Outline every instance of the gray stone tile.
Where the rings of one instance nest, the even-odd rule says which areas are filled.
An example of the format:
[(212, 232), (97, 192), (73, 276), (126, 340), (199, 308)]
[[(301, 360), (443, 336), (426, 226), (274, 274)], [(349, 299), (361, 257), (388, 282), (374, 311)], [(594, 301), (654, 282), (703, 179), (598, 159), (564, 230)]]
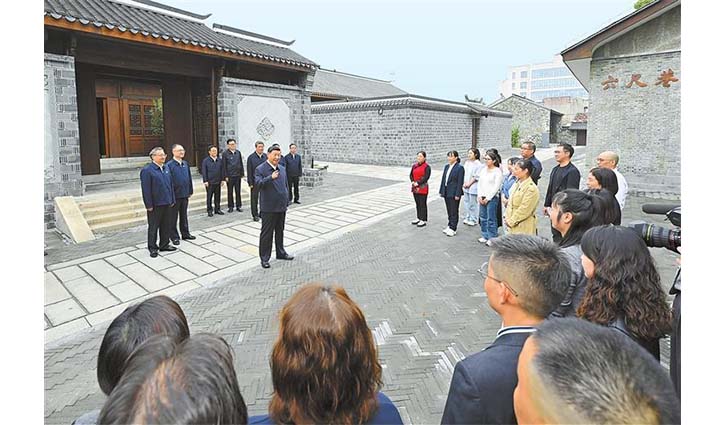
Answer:
[[(206, 248), (235, 262), (241, 262), (253, 257), (251, 255), (238, 249), (227, 246), (217, 242), (207, 245)], [(206, 257), (204, 261), (207, 261)]]
[(45, 314), (48, 318), (53, 326), (56, 326), (80, 317), (86, 314), (82, 307), (73, 299), (69, 299), (50, 305), (49, 305), (44, 308)]
[(175, 264), (165, 259), (166, 253), (159, 253), (159, 256), (155, 258), (150, 257), (150, 254), (148, 250), (144, 248), (129, 252), (129, 254), (145, 265), (154, 269), (155, 270), (162, 270), (173, 266)]
[(44, 293), (44, 305), (52, 304), (66, 299), (70, 298), (70, 295), (57, 278), (50, 272), (45, 272)]
[(254, 245), (258, 244), (259, 238), (259, 233), (255, 236), (246, 233), (231, 229), (227, 229), (219, 232), (233, 238), (240, 240), (246, 243)]
[(100, 284), (90, 277), (86, 276), (66, 283), (66, 287), (69, 291), (83, 306), (88, 312), (95, 312), (107, 308), (120, 302)]
[(53, 272), (56, 276), (61, 282), (65, 282), (80, 278), (81, 277), (86, 276), (86, 274), (81, 268), (76, 265), (74, 265), (66, 268), (58, 269)]
[(70, 322), (64, 323), (58, 326), (52, 327), (44, 331), (44, 340), (45, 344), (55, 341), (62, 338), (76, 333), (82, 330), (91, 327), (85, 318), (79, 318)]
[(214, 253), (205, 247), (202, 247), (197, 245), (185, 243), (187, 241), (183, 241), (177, 248), (182, 251), (197, 258), (204, 258), (214, 254)]
[(129, 305), (142, 301), (140, 299), (133, 302), (125, 302), (86, 316), (86, 320), (90, 323), (91, 326), (95, 326), (100, 324), (106, 322), (110, 321), (114, 319), (126, 309)]
[(216, 232), (212, 232), (205, 235), (208, 237), (208, 238), (233, 248), (238, 248), (246, 243), (242, 241)]
[(155, 292), (168, 286), (172, 285), (172, 282), (168, 280), (158, 273), (158, 272), (144, 264), (138, 263), (134, 263), (120, 268), (121, 271), (149, 292)]
[(234, 229), (252, 236), (256, 236), (258, 237), (260, 233), (260, 229), (259, 228), (255, 228), (247, 225), (237, 225), (239, 226), (234, 226), (233, 229)]
[(189, 280), (194, 279), (196, 275), (179, 266), (175, 266), (161, 271), (161, 274), (171, 281), (175, 284)]
[(201, 285), (193, 281), (188, 281), (183, 283), (166, 288), (153, 294), (154, 295), (165, 295), (172, 298), (194, 289), (201, 287)]
[(190, 271), (198, 276), (201, 276), (212, 272), (216, 270), (215, 267), (203, 261), (193, 257), (183, 252), (177, 251), (166, 256), (171, 261), (181, 266), (187, 270)]
[(204, 261), (209, 263), (218, 268), (218, 269), (222, 269), (231, 266), (235, 264), (235, 262), (225, 257), (218, 254), (214, 254), (214, 255), (204, 258)]
[(307, 228), (300, 228), (298, 227), (294, 232), (301, 235), (309, 237), (315, 237), (317, 236), (321, 233)]
[(106, 287), (129, 280), (128, 278), (120, 272), (115, 267), (103, 260), (96, 260), (91, 262), (82, 264), (79, 266), (82, 268), (97, 281)]
[(195, 240), (190, 240), (186, 241), (196, 245), (200, 246), (213, 242), (212, 240), (200, 235), (193, 235), (197, 237), (196, 238)]
[(125, 253), (105, 258), (110, 264), (116, 267), (119, 267), (127, 265), (137, 261), (137, 260)]
[(106, 288), (115, 296), (123, 302), (126, 302), (137, 298), (147, 294), (147, 291), (137, 284), (130, 280), (125, 281), (108, 287)]

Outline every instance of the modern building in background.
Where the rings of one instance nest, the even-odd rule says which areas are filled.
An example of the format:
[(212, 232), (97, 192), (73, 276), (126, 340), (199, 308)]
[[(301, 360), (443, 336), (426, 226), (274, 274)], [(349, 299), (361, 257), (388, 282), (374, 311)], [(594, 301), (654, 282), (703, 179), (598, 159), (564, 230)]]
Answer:
[(501, 83), (499, 93), (505, 98), (515, 94), (540, 103), (544, 98), (557, 97), (588, 98), (588, 93), (565, 65), (561, 56), (557, 54), (551, 62), (515, 66), (509, 67), (508, 78)]

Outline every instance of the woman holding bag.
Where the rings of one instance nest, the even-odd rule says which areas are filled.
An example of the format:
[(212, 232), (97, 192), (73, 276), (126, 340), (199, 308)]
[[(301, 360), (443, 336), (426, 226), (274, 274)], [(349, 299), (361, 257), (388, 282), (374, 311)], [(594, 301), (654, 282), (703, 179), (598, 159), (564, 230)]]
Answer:
[(420, 227), (426, 226), (427, 218), (427, 197), (429, 189), (428, 182), (432, 170), (426, 161), (426, 154), (424, 150), (417, 153), (417, 162), (413, 164), (410, 174), (410, 178), (412, 186), (412, 191), (416, 205), (417, 219), (411, 223)]

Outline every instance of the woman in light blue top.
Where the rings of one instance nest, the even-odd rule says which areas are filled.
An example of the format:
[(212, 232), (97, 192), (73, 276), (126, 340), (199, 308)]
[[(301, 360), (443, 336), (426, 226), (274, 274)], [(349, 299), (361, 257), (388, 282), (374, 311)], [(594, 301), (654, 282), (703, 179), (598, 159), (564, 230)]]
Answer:
[(472, 148), (468, 150), (468, 159), (464, 165), (465, 174), (463, 187), (464, 197), (464, 217), (463, 224), (474, 226), (478, 223), (479, 210), (477, 198), (477, 184), (480, 171), (483, 165), (480, 161), (480, 151), (476, 148)]
[[(508, 201), (510, 194), (511, 189), (517, 180), (513, 172), (514, 164), (521, 158), (517, 157), (512, 157), (507, 160), (507, 169), (508, 173), (505, 173), (502, 185), (501, 192), (502, 213), (505, 219), (505, 212)], [(504, 234), (507, 226), (502, 226)]]

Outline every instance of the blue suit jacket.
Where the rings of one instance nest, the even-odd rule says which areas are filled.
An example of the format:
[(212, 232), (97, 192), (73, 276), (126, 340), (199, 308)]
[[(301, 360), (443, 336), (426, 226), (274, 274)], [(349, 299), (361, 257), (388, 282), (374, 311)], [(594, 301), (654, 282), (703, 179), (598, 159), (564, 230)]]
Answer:
[(190, 168), (187, 162), (184, 159), (180, 165), (176, 160), (172, 159), (166, 163), (166, 165), (170, 171), (174, 188), (175, 199), (189, 198), (193, 193), (193, 183)]
[(298, 153), (293, 158), (291, 153), (284, 156), (284, 164), (289, 177), (297, 177), (302, 176), (302, 170), (301, 157)]
[(266, 160), (255, 169), (254, 186), (259, 188), (259, 204), (260, 212), (285, 212), (289, 203), (286, 171), (281, 160), (278, 165), (279, 175), (277, 179), (272, 179), (273, 168)]
[[(372, 425), (381, 425), (385, 424), (402, 425), (403, 423), (402, 419), (397, 409), (391, 400), (386, 395), (379, 391), (377, 397), (379, 404), (378, 410), (374, 416), (365, 424)], [(249, 425), (274, 425), (275, 423), (268, 414), (249, 417)]]
[(223, 163), (221, 157), (217, 156), (217, 160), (213, 160), (209, 155), (202, 162), (202, 174), (203, 182), (208, 182), (211, 184), (219, 184), (224, 177), (223, 170)]
[(165, 164), (162, 169), (154, 163), (150, 163), (143, 168), (140, 173), (143, 200), (146, 208), (151, 208), (161, 206), (171, 205), (175, 203), (174, 189), (170, 171)]
[(256, 168), (267, 160), (267, 154), (263, 152), (261, 158), (257, 156), (256, 151), (253, 151), (247, 158), (246, 162), (247, 166), (247, 181), (249, 186), (253, 186), (255, 179), (255, 172)]
[(513, 393), (517, 383), (517, 370), (518, 358), (524, 343), (530, 334), (526, 333), (501, 334), (488, 348), (461, 361), (455, 367), (441, 423), (446, 424), (517, 424), (513, 406)]
[(454, 163), (453, 167), (448, 177), (447, 183), (445, 180), (446, 173), (450, 165), (449, 163), (445, 166), (443, 174), (441, 178), (441, 183), (439, 193), (441, 196), (450, 198), (463, 196), (463, 187), (465, 172), (464, 167), (458, 163)]

